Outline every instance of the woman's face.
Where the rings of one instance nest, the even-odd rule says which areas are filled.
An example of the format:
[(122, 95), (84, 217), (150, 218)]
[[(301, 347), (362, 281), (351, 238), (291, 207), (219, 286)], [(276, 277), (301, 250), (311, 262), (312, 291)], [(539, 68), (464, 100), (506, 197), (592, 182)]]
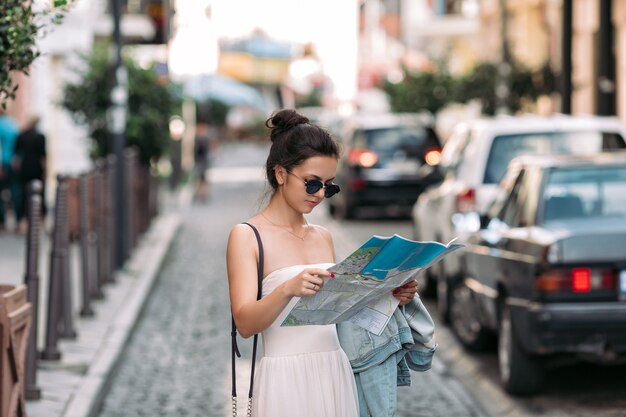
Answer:
[(332, 183), (336, 175), (337, 165), (337, 159), (332, 156), (315, 156), (305, 160), (299, 165), (291, 169), (291, 173), (281, 168), (282, 182), (283, 185), (282, 190), (286, 200), (295, 210), (304, 213), (310, 213), (325, 197), (325, 189), (321, 188), (314, 194), (308, 194), (306, 191), (305, 180), (318, 180), (326, 185)]

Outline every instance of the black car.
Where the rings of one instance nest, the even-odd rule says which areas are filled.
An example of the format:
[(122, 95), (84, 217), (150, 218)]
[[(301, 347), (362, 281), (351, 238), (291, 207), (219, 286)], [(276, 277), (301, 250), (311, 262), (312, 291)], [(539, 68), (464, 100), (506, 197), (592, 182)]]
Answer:
[(341, 186), (341, 193), (328, 202), (331, 214), (344, 218), (353, 218), (358, 208), (366, 206), (394, 206), (409, 210), (422, 191), (429, 185), (441, 181), (441, 175), (433, 167), (439, 163), (441, 152), (441, 144), (435, 132), (431, 127), (429, 118), (404, 114), (378, 114), (374, 115), (359, 115), (349, 122), (340, 139), (343, 145), (343, 152), (339, 165), (336, 182)]
[(498, 335), (498, 355), (501, 378), (506, 390), (514, 394), (528, 394), (538, 392), (541, 388), (546, 362), (563, 356), (611, 363), (626, 360), (626, 153), (599, 154), (583, 157), (523, 157), (512, 161), (501, 183), (498, 195), (487, 215), (481, 219), (481, 229), (461, 237), (466, 246), (461, 255), (461, 278), (453, 283), (450, 311), (451, 326), (458, 337), (468, 347), (478, 349), (485, 346), (491, 332)]

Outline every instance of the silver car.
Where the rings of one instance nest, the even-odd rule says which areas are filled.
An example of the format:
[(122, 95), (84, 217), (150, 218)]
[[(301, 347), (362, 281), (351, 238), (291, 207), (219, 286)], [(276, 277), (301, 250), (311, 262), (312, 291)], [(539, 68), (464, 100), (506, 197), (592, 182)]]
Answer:
[[(483, 213), (493, 200), (500, 180), (509, 162), (517, 156), (528, 154), (550, 155), (555, 154), (587, 154), (626, 148), (626, 125), (613, 117), (576, 117), (559, 115), (550, 117), (530, 116), (479, 119), (458, 125), (444, 145), (440, 169), (444, 178), (443, 182), (424, 191), (417, 199), (412, 211), (415, 240), (448, 242), (457, 236), (459, 228), (454, 224), (455, 213), (475, 212)], [(426, 276), (429, 292), (436, 293), (439, 312), (444, 320), (448, 320), (450, 293), (448, 289), (448, 280), (457, 276), (460, 271), (458, 255), (453, 254), (430, 269)]]

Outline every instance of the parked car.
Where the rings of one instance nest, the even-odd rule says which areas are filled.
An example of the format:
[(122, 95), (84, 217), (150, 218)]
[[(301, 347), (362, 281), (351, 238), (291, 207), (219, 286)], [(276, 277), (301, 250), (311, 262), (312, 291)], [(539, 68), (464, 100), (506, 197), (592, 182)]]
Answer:
[(460, 279), (451, 282), (450, 317), (452, 329), (464, 345), (476, 349), (484, 347), (492, 331), (498, 335), (498, 358), (502, 383), (507, 391), (514, 394), (532, 394), (541, 389), (546, 362), (565, 355), (605, 363), (624, 361), (626, 356), (626, 223), (626, 151), (585, 156), (527, 156), (513, 160), (497, 191), (497, 195), (486, 215), (482, 217), (482, 227), (461, 240), (467, 245), (460, 253)]
[(330, 213), (341, 218), (353, 218), (361, 206), (395, 206), (406, 209), (407, 214), (421, 192), (429, 185), (441, 180), (438, 171), (432, 168), (439, 163), (441, 152), (441, 144), (431, 124), (431, 118), (412, 114), (387, 114), (361, 114), (346, 122), (344, 130), (339, 139), (343, 145), (343, 153), (339, 162), (336, 183), (340, 185), (342, 191), (334, 198), (328, 201)]
[[(413, 227), (415, 240), (448, 242), (456, 237), (454, 221), (455, 213), (474, 212), (483, 213), (493, 200), (498, 183), (511, 159), (522, 154), (587, 154), (602, 151), (612, 151), (626, 148), (626, 126), (616, 118), (600, 117), (576, 117), (559, 115), (550, 117), (528, 116), (474, 120), (457, 126), (445, 144), (439, 169), (444, 177), (443, 182), (426, 190), (415, 202), (412, 212)], [(450, 291), (447, 284), (449, 279), (458, 276), (460, 269), (458, 254), (452, 254), (427, 271), (425, 286), (428, 292), (436, 294), (438, 309), (444, 321), (448, 319)]]

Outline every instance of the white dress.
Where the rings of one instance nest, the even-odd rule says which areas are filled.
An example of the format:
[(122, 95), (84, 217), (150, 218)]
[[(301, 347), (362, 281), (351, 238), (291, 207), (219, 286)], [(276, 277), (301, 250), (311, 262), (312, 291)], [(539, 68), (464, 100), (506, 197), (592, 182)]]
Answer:
[[(286, 327), (279, 326), (299, 298), (295, 296), (270, 327), (262, 333), (264, 355), (260, 362), (255, 379), (253, 399), (253, 416), (260, 417), (357, 417), (359, 413), (356, 387), (353, 373), (346, 355), (340, 346), (335, 325), (325, 325)], [(269, 294), (280, 284), (296, 275), (307, 267), (327, 268), (333, 265), (329, 264), (296, 265), (275, 270), (264, 279), (262, 291), (263, 297)]]

